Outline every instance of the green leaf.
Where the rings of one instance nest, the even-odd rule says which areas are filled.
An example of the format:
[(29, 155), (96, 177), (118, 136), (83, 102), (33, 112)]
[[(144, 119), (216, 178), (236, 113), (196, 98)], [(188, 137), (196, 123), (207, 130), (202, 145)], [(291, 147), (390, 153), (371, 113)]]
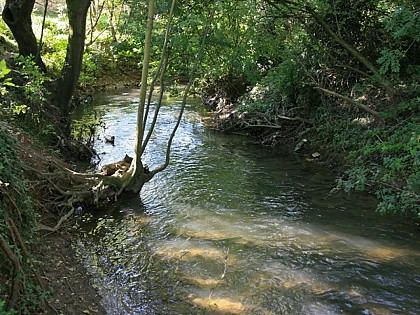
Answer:
[(0, 61), (0, 78), (2, 78), (6, 76), (7, 74), (11, 72), (12, 71), (8, 68), (7, 67), (6, 62), (4, 59)]

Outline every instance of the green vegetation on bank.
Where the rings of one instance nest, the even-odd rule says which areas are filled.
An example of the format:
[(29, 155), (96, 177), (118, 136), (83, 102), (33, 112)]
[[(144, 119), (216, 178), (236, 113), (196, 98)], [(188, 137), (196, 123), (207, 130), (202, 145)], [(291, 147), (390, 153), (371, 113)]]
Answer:
[[(176, 3), (167, 52), (168, 67), (163, 81), (173, 84), (184, 83), (193, 75), (195, 91), (201, 90), (207, 106), (228, 117), (228, 129), (248, 130), (250, 134), (265, 137), (273, 144), (286, 143), (292, 148), (303, 143), (308, 153), (319, 152), (322, 161), (339, 169), (337, 189), (372, 192), (379, 198), (378, 213), (405, 216), (411, 219), (420, 217), (420, 59), (420, 16), (417, 2), (413, 0), (318, 0), (314, 1), (248, 0), (199, 1), (181, 0)], [(67, 150), (75, 140), (92, 137), (92, 128), (100, 123), (93, 118), (92, 124), (71, 126), (70, 113), (79, 100), (74, 88), (87, 92), (96, 89), (101, 81), (139, 79), (143, 61), (148, 1), (120, 0), (90, 1), (52, 0), (46, 9), (37, 3), (33, 10), (17, 10), (2, 1), (3, 19), (0, 24), (0, 221), (2, 248), (0, 252), (1, 275), (7, 274), (7, 287), (0, 287), (0, 308), (26, 313), (36, 312), (42, 294), (34, 277), (32, 258), (27, 251), (34, 237), (35, 214), (24, 177), (12, 125), (18, 126), (47, 145)], [(157, 74), (170, 6), (168, 1), (157, 0), (152, 41), (149, 81)], [(19, 24), (15, 20), (26, 21), (33, 27), (33, 34)]]
[[(30, 248), (33, 242), (36, 214), (33, 210), (32, 201), (28, 194), (27, 184), (23, 174), (23, 167), (17, 147), (17, 139), (9, 132), (11, 127), (0, 121), (0, 228), (1, 232), (0, 237), (0, 251), (1, 273), (4, 280), (0, 284), (0, 307), (5, 306), (7, 310), (14, 306), (18, 300), (19, 305), (16, 311), (25, 314), (37, 313), (40, 303), (40, 297), (44, 294), (36, 276), (36, 272)], [(5, 297), (9, 296), (6, 304)], [(6, 270), (13, 271), (8, 274)]]

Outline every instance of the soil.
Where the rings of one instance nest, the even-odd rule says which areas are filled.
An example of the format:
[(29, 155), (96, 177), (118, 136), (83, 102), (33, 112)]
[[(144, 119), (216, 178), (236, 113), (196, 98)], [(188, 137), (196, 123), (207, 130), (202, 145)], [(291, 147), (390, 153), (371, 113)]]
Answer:
[[(31, 248), (31, 252), (39, 263), (38, 270), (47, 293), (47, 299), (44, 305), (44, 309), (41, 314), (64, 314), (68, 315), (77, 314), (106, 314), (105, 309), (100, 305), (101, 298), (96, 289), (92, 286), (90, 277), (86, 269), (76, 255), (74, 244), (78, 236), (72, 227), (75, 219), (72, 217), (64, 222), (56, 232), (52, 232), (44, 230), (39, 230), (36, 244)], [(33, 139), (22, 132), (16, 131), (19, 142), (21, 156), (25, 163), (38, 170), (48, 170), (48, 166), (51, 160), (55, 160), (60, 163), (65, 163), (61, 158), (36, 143)], [(62, 215), (51, 209), (42, 206), (37, 209), (39, 216), (38, 222), (44, 226), (54, 227)], [(42, 204), (42, 191), (32, 191), (33, 198), (39, 198)], [(31, 179), (31, 175), (28, 171), (26, 177)]]
[(45, 310), (43, 314), (64, 314), (68, 315), (77, 314), (107, 314), (100, 303), (101, 298), (97, 291), (92, 285), (86, 270), (76, 256), (75, 251), (72, 245), (74, 241), (75, 237), (70, 228), (64, 228), (64, 230), (51, 234), (47, 234), (40, 237), (41, 244), (38, 245), (36, 256), (42, 261), (43, 265), (40, 271), (42, 279), (45, 281), (46, 287), (50, 290), (51, 294), (45, 306)]

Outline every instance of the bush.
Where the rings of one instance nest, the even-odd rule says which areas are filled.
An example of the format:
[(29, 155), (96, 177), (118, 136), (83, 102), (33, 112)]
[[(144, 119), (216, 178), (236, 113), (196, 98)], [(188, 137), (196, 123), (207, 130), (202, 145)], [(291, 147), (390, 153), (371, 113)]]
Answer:
[[(345, 173), (345, 177), (339, 180), (339, 184), (346, 191), (356, 190), (361, 191), (370, 191), (375, 193), (380, 202), (377, 209), (382, 214), (402, 214), (420, 217), (419, 207), (420, 203), (420, 116), (414, 115), (399, 121), (395, 124), (382, 126), (367, 130), (363, 133), (358, 133), (357, 137), (348, 137), (356, 140), (345, 161), (351, 166)], [(399, 118), (407, 116), (407, 111), (415, 113), (420, 111), (420, 99), (418, 97), (401, 103), (393, 114), (394, 118)]]
[(309, 101), (307, 90), (310, 88), (304, 84), (305, 80), (305, 75), (301, 66), (289, 58), (277, 66), (269, 70), (266, 76), (262, 79), (260, 84), (258, 84), (247, 94), (240, 101), (239, 107), (242, 112), (247, 112), (251, 115), (260, 116), (262, 115), (269, 120), (274, 119), (276, 115), (290, 116), (292, 117), (300, 113), (305, 110)]

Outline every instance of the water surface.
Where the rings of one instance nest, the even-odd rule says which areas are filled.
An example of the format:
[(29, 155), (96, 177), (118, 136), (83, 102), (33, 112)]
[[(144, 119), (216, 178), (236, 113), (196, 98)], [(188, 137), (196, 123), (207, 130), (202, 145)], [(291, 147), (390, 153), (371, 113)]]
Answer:
[[(81, 227), (79, 251), (103, 297), (103, 304), (110, 314), (420, 314), (420, 256), (418, 232), (394, 219), (380, 218), (375, 212), (375, 199), (364, 194), (330, 194), (335, 179), (327, 169), (293, 155), (284, 154), (278, 149), (262, 147), (246, 137), (224, 134), (210, 130), (203, 125), (196, 101), (191, 100), (173, 145), (171, 166), (145, 186), (139, 198), (118, 201), (94, 214), (85, 214)], [(126, 154), (133, 156), (138, 90), (95, 96), (95, 108), (108, 127), (101, 131), (96, 147), (102, 158), (100, 165), (119, 160)], [(180, 107), (179, 99), (167, 99), (162, 110), (162, 117), (143, 160), (151, 168), (163, 162), (166, 142)], [(104, 134), (116, 136), (115, 146), (102, 142)]]

